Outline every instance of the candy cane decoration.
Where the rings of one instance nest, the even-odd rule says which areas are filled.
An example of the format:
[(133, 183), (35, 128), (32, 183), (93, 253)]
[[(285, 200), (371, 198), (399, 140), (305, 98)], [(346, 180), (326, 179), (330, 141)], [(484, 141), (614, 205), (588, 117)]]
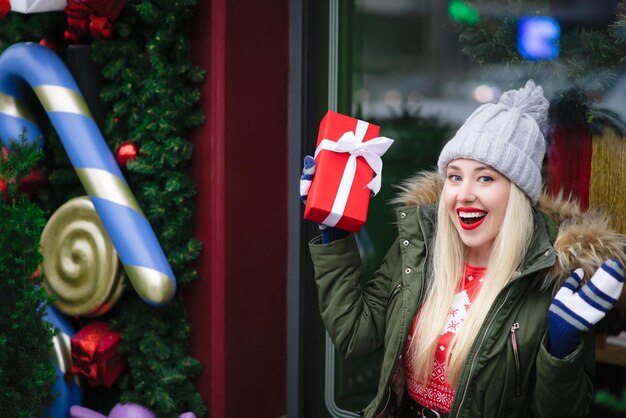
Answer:
[(176, 282), (173, 272), (151, 227), (130, 189), (91, 114), (78, 87), (68, 69), (55, 53), (47, 48), (35, 43), (18, 43), (8, 48), (0, 57), (0, 136), (5, 145), (10, 146), (10, 140), (17, 140), (26, 127), (26, 138), (31, 143), (43, 137), (25, 102), (31, 88), (43, 106), (58, 134), (73, 166), (83, 186), (87, 192), (115, 248), (133, 286), (142, 299), (151, 305), (162, 305), (172, 298), (176, 289)]
[(83, 390), (77, 375), (70, 379), (70, 370), (72, 365), (71, 352), (71, 338), (75, 333), (74, 328), (66, 317), (48, 305), (43, 319), (51, 324), (56, 331), (52, 341), (53, 353), (52, 359), (57, 377), (51, 391), (57, 395), (52, 402), (45, 408), (40, 417), (67, 417), (72, 405), (81, 404), (83, 399)]

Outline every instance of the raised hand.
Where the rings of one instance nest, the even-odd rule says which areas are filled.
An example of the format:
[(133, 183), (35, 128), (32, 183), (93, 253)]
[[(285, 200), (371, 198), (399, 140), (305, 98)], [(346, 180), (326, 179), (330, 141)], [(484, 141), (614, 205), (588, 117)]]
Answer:
[(549, 341), (551, 354), (558, 358), (562, 358), (573, 352), (579, 343), (582, 333), (587, 331), (600, 321), (615, 305), (622, 291), (624, 279), (624, 267), (618, 259), (609, 259), (603, 263), (587, 283), (581, 286), (583, 274), (582, 269), (575, 270), (565, 282), (554, 298), (548, 312), (549, 326)]
[(308, 155), (304, 159), (302, 174), (300, 178), (300, 199), (305, 205), (307, 200), (309, 191), (315, 172), (316, 164), (314, 158)]
[[(300, 199), (305, 205), (307, 200), (309, 191), (315, 172), (316, 166), (315, 159), (307, 154), (304, 159), (303, 168), (300, 180)], [(349, 232), (338, 228), (331, 227), (321, 224), (317, 224), (322, 234), (322, 243), (326, 244), (345, 237), (349, 234)]]

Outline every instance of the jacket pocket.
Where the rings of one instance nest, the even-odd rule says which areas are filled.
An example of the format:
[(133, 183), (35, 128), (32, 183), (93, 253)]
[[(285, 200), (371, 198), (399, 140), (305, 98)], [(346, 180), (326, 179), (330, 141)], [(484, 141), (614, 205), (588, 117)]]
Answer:
[(521, 386), (522, 374), (521, 367), (520, 354), (516, 336), (516, 332), (520, 327), (520, 323), (516, 322), (511, 326), (510, 333), (510, 339), (512, 348), (515, 370), (516, 396), (517, 397), (521, 397)]
[(388, 308), (392, 302), (395, 297), (399, 294), (402, 288), (403, 284), (401, 281), (392, 291), (390, 295), (386, 304), (387, 309)]

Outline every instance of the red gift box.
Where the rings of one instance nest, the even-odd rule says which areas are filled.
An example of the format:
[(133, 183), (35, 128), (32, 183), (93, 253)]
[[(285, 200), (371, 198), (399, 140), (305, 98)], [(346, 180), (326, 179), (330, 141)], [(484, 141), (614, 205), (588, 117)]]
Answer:
[[(353, 232), (357, 232), (366, 223), (369, 201), (371, 192), (378, 193), (383, 162), (379, 158), (389, 147), (394, 140), (379, 136), (380, 127), (330, 110), (321, 121), (317, 142), (315, 175), (309, 191), (304, 216), (307, 219)], [(378, 175), (373, 179), (375, 171)]]
[(84, 375), (91, 386), (103, 385), (106, 387), (110, 387), (123, 371), (126, 366), (126, 362), (125, 358), (119, 351), (119, 345), (121, 341), (121, 334), (111, 329), (110, 325), (99, 321), (94, 321), (77, 332), (71, 339), (72, 373)]

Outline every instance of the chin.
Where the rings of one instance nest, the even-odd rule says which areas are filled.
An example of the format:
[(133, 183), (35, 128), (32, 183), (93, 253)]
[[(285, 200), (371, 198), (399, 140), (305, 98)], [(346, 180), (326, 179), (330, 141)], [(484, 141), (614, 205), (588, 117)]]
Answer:
[(462, 242), (466, 247), (471, 248), (479, 248), (487, 246), (490, 241), (481, 237), (468, 236), (467, 231), (462, 230), (458, 230), (459, 236)]
[(465, 239), (462, 237), (461, 236), (461, 240), (464, 245), (465, 246), (469, 248), (476, 248), (481, 246), (485, 244), (482, 242), (478, 242), (474, 240), (470, 239)]

